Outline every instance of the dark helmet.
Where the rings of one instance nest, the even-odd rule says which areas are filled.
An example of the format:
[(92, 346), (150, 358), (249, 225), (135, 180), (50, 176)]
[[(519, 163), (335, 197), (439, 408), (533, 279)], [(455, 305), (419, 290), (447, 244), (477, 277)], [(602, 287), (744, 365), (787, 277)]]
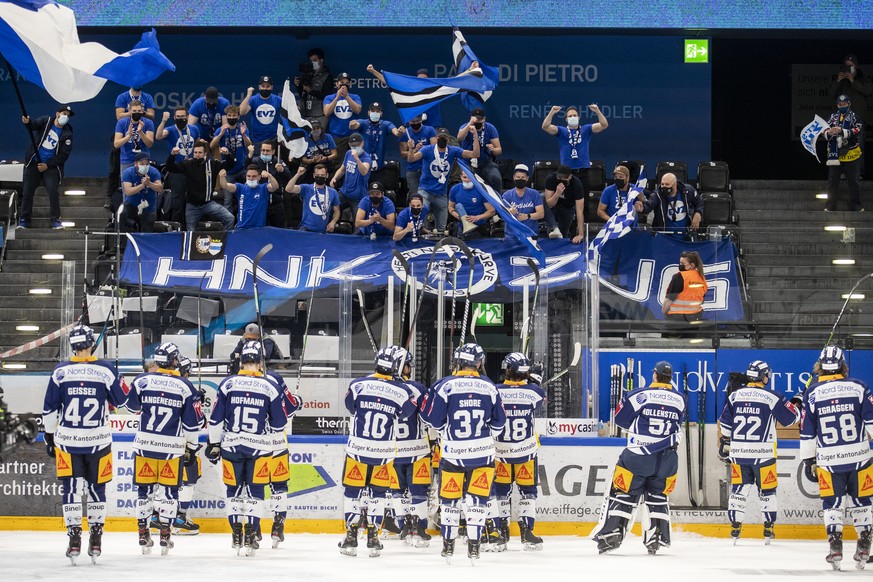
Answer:
[(769, 376), (771, 372), (770, 366), (765, 361), (757, 360), (751, 363), (750, 363), (746, 372), (746, 377), (751, 381), (762, 382), (765, 376)]
[(519, 352), (514, 352), (507, 355), (502, 362), (502, 369), (507, 372), (510, 371), (517, 377), (523, 375), (529, 374), (530, 368), (530, 361), (525, 355)]
[(389, 375), (393, 375), (397, 374), (401, 356), (399, 350), (406, 351), (396, 346), (388, 346), (390, 347), (380, 349), (375, 358), (375, 371), (380, 374)]
[(414, 368), (413, 355), (405, 349), (401, 347), (395, 346), (394, 355), (395, 369), (397, 373), (402, 374), (404, 367), (409, 366), (410, 371)]
[(479, 368), (485, 359), (485, 353), (481, 346), (475, 343), (467, 343), (456, 349), (453, 355), (453, 364), (459, 367)]
[(162, 368), (171, 368), (178, 364), (181, 354), (177, 345), (171, 342), (167, 342), (160, 345), (154, 352), (154, 361)]
[(95, 341), (93, 331), (91, 328), (85, 325), (78, 325), (73, 327), (69, 334), (69, 340), (71, 347), (74, 351), (77, 351), (93, 347), (95, 345)]
[(543, 379), (544, 369), (544, 362), (538, 361), (531, 363), (528, 374), (528, 377), (531, 382), (541, 386)]
[(256, 340), (249, 340), (244, 343), (241, 351), (240, 358), (240, 363), (257, 363), (261, 361), (261, 343)]

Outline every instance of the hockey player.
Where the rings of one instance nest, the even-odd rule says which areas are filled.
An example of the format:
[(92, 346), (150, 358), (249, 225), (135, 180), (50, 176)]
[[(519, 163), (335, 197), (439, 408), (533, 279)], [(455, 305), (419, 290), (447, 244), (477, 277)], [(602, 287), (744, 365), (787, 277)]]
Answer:
[(106, 485), (112, 478), (111, 434), (108, 422), (108, 406), (121, 407), (128, 402), (118, 372), (113, 365), (91, 355), (95, 342), (92, 330), (85, 325), (75, 325), (69, 333), (69, 342), (75, 354), (69, 362), (58, 364), (51, 373), (44, 401), (43, 419), (46, 448), (49, 456), (55, 459), (57, 477), (61, 482), (62, 510), (69, 537), (66, 555), (74, 565), (81, 549), (82, 502), (86, 507), (90, 536), (87, 552), (94, 562), (101, 553), (103, 527), (106, 515)]
[(133, 411), (141, 411), (139, 427), (134, 440), (134, 485), (138, 486), (137, 513), (139, 544), (144, 555), (148, 554), (154, 544), (150, 536), (148, 520), (154, 509), (158, 514), (161, 553), (165, 556), (174, 545), (171, 539), (171, 529), (177, 517), (179, 488), (182, 481), (183, 465), (189, 468), (196, 465), (199, 435), (204, 420), (199, 395), (191, 383), (180, 375), (178, 371), (181, 355), (177, 346), (172, 343), (163, 343), (155, 350), (154, 358), (159, 370), (138, 375), (132, 383), (128, 407)]
[(415, 406), (414, 411), (406, 418), (398, 420), (396, 427), (396, 457), (393, 464), (398, 478), (399, 491), (394, 493), (395, 507), (400, 523), (400, 537), (408, 544), (421, 548), (428, 546), (432, 536), (427, 532), (427, 512), (428, 492), (432, 476), (430, 443), (427, 438), (425, 425), (421, 422), (418, 406), (427, 390), (425, 386), (411, 379), (413, 367), (412, 355), (402, 348), (398, 348), (394, 355), (399, 378), (410, 390)]
[[(182, 477), (182, 484), (179, 490), (179, 507), (177, 516), (173, 525), (173, 535), (191, 536), (199, 534), (200, 526), (192, 521), (187, 514), (193, 500), (195, 487), (202, 474), (201, 460), (196, 453), (202, 447), (198, 444), (195, 449), (195, 458), (191, 464), (183, 464)], [(182, 378), (188, 379), (190, 374), (191, 360), (183, 355), (179, 358), (179, 373)], [(205, 400), (205, 390), (198, 385), (195, 389), (195, 397), (200, 401), (201, 411)], [(207, 420), (204, 416), (202, 428), (207, 428)], [(157, 518), (153, 517), (154, 530), (157, 526)]]
[(863, 569), (869, 557), (873, 519), (871, 512), (871, 496), (873, 492), (873, 456), (870, 449), (870, 438), (873, 431), (873, 396), (864, 382), (848, 376), (848, 369), (841, 349), (835, 346), (828, 346), (821, 352), (815, 371), (819, 381), (809, 386), (804, 395), (801, 429), (801, 455), (804, 465), (804, 474), (810, 481), (818, 483), (830, 548), (826, 560), (838, 571), (842, 558), (843, 500), (847, 495), (852, 503), (847, 509), (858, 534), (858, 540), (854, 557), (857, 569)]
[(467, 343), (455, 351), (453, 364), (455, 371), (435, 384), (422, 415), (423, 420), (441, 433), (440, 485), (442, 549), (441, 555), (450, 563), (460, 523), (461, 503), (463, 498), (468, 538), (468, 557), (474, 561), (479, 558), (480, 540), (485, 524), (488, 499), (492, 492), (495, 453), (494, 436), (504, 429), (506, 417), (500, 396), (494, 384), (482, 375), (485, 353), (479, 344)]
[(274, 434), (285, 429), (287, 418), (283, 405), (283, 397), (273, 382), (265, 378), (262, 370), (261, 347), (259, 341), (246, 341), (241, 352), (241, 368), (239, 373), (227, 377), (219, 384), (216, 400), (209, 422), (209, 442), (205, 451), (206, 458), (215, 464), (221, 458), (224, 483), (227, 487), (228, 507), (228, 518), (232, 531), (232, 547), (238, 551), (244, 546), (246, 556), (253, 556), (259, 547), (260, 520), (266, 509), (265, 488), (270, 482), (270, 463), (275, 447)]
[(729, 395), (719, 421), (722, 435), (719, 440), (718, 457), (731, 463), (731, 492), (728, 509), (728, 518), (731, 523), (730, 535), (735, 544), (740, 535), (748, 496), (753, 485), (757, 485), (764, 522), (763, 534), (767, 545), (775, 537), (774, 526), (777, 516), (776, 421), (785, 426), (793, 425), (800, 420), (800, 413), (784, 396), (766, 388), (771, 376), (771, 369), (767, 363), (757, 360), (748, 365), (745, 383)]
[(383, 547), (378, 537), (386, 507), (386, 499), (392, 478), (397, 479), (393, 464), (395, 453), (395, 436), (397, 421), (414, 414), (415, 406), (410, 390), (406, 384), (396, 378), (398, 361), (396, 354), (400, 348), (393, 346), (381, 350), (376, 354), (374, 373), (351, 381), (345, 397), (345, 405), (351, 416), (343, 475), (346, 536), (338, 545), (342, 554), (352, 556), (357, 554), (357, 534), (362, 512), (362, 493), (367, 490), (367, 547), (370, 557), (378, 557)]
[(615, 423), (627, 431), (628, 444), (617, 461), (608, 500), (607, 509), (594, 538), (601, 554), (619, 548), (630, 525), (637, 505), (643, 498), (649, 513), (649, 525), (643, 527), (643, 541), (650, 555), (654, 555), (660, 547), (670, 547), (670, 516), (668, 496), (674, 489), (678, 467), (677, 445), (680, 439), (680, 428), (686, 412), (683, 397), (672, 390), (671, 382), (673, 371), (670, 362), (660, 361), (654, 366), (652, 382), (649, 386), (628, 392), (621, 399), (615, 413)]
[(505, 543), (509, 538), (509, 522), (511, 518), (511, 508), (510, 499), (513, 483), (515, 483), (520, 496), (518, 512), (521, 541), (525, 550), (542, 550), (543, 539), (533, 533), (536, 514), (537, 485), (537, 455), (539, 444), (534, 428), (534, 415), (545, 399), (545, 392), (537, 385), (529, 381), (530, 361), (521, 353), (513, 352), (503, 359), (504, 383), (496, 385), (507, 416), (506, 428), (496, 437), (496, 468), (494, 490), (499, 506), (499, 526)]
[(284, 527), (287, 513), (289, 478), (290, 477), (288, 444), (287, 435), (290, 431), (291, 418), (302, 408), (302, 400), (297, 396), (292, 394), (281, 375), (272, 371), (267, 371), (267, 379), (273, 382), (282, 395), (283, 402), (287, 418), (287, 428), (275, 434), (275, 448), (270, 464), (270, 484), (271, 492), (269, 505), (274, 517), (271, 529), (272, 548), (277, 548), (280, 542), (284, 541)]

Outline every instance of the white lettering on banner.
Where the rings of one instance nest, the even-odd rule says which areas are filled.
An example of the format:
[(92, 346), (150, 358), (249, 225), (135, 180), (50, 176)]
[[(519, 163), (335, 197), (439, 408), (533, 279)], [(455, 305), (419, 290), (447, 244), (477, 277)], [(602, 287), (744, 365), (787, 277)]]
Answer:
[[(475, 295), (486, 291), (498, 281), (499, 273), (496, 261), (491, 254), (478, 249), (471, 249), (476, 259), (476, 266), (474, 272), (474, 277), (478, 276), (471, 288), (471, 293)], [(414, 258), (425, 256), (429, 258), (433, 252), (433, 247), (427, 247), (416, 249), (411, 249), (403, 252), (404, 257), (411, 263)], [(405, 272), (397, 259), (392, 257), (391, 268), (395, 275), (401, 282), (405, 280), (406, 276)], [(456, 291), (444, 290), (444, 295), (458, 297), (465, 297), (467, 293), (466, 287), (459, 287)], [(457, 247), (451, 247), (455, 257), (463, 261), (465, 257)], [(437, 293), (436, 282), (433, 286), (427, 285), (426, 292), (433, 294)], [(415, 283), (417, 291), (424, 289), (425, 285), (416, 278)], [(479, 276), (479, 269), (483, 270)]]
[(306, 284), (308, 288), (316, 287), (321, 284), (322, 279), (329, 279), (339, 281), (345, 280), (356, 281), (377, 278), (379, 274), (353, 275), (354, 270), (360, 266), (379, 256), (380, 253), (372, 253), (372, 254), (361, 256), (351, 260), (343, 262), (336, 268), (329, 270), (324, 270), (325, 258), (322, 256), (313, 256), (310, 261), (309, 275)]
[(167, 286), (170, 278), (181, 278), (188, 279), (199, 284), (204, 277), (209, 281), (203, 288), (220, 289), (224, 274), (226, 259), (221, 259), (212, 261), (211, 268), (207, 270), (201, 269), (188, 269), (183, 267), (188, 263), (185, 261), (181, 261), (182, 268), (174, 267), (174, 257), (158, 257), (156, 264), (155, 276), (152, 281), (154, 285), (163, 286)]
[[(550, 101), (544, 104), (514, 104), (509, 106), (509, 119), (543, 119), (549, 112), (552, 105)], [(644, 119), (643, 105), (634, 105), (600, 104), (601, 113), (608, 119)], [(578, 105), (578, 109), (587, 119), (593, 119), (597, 116), (587, 108), (587, 104)], [(564, 117), (565, 110), (556, 115), (553, 119), (559, 121)]]
[(650, 259), (644, 259), (639, 262), (636, 279), (637, 283), (636, 291), (630, 292), (621, 287), (615, 285), (603, 277), (599, 277), (601, 283), (609, 288), (616, 293), (635, 301), (640, 302), (644, 302), (648, 300), (651, 294), (651, 284), (653, 280), (655, 261)]
[(169, 109), (173, 107), (179, 107), (183, 106), (188, 108), (194, 100), (200, 97), (200, 93), (190, 92), (157, 92), (152, 95), (154, 102), (155, 110)]
[[(287, 268), (284, 280), (273, 275), (267, 270), (263, 264), (259, 265), (258, 278), (265, 283), (275, 287), (291, 289), (299, 288), (300, 274), (303, 258), (299, 256), (288, 256)], [(245, 255), (234, 256), (229, 289), (243, 289), (246, 281), (253, 273), (253, 259)]]
[[(503, 63), (495, 66), (499, 72), (499, 81), (513, 83), (517, 82), (526, 83), (595, 83), (599, 77), (599, 70), (597, 65), (591, 64), (542, 63), (508, 64)], [(454, 65), (450, 66), (439, 63), (433, 65), (433, 78), (457, 76), (458, 72)]]
[[(580, 252), (548, 257), (546, 257), (546, 266), (540, 268), (540, 282), (554, 284), (569, 280), (577, 280), (581, 275), (581, 270), (555, 276), (549, 276), (549, 274), (576, 260), (581, 256)], [(513, 279), (508, 282), (508, 286), (521, 288), (526, 285), (532, 288), (535, 284), (535, 278), (533, 273), (528, 272), (524, 276)], [(515, 267), (526, 267), (528, 258), (521, 256), (511, 256), (510, 261), (511, 265)]]

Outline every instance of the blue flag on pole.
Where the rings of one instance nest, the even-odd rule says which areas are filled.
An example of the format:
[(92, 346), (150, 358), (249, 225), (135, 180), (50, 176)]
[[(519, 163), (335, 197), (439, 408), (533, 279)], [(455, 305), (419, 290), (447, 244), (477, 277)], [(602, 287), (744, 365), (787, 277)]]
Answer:
[(462, 101), (466, 109), (470, 111), (478, 107), (482, 107), (499, 83), (499, 69), (485, 65), (475, 54), (469, 46), (458, 27), (453, 27), (453, 42), (452, 49), (456, 70), (460, 72), (469, 70), (474, 62), (478, 62), (478, 67), (482, 72), (482, 76), (485, 87), (485, 92), (473, 91), (468, 91), (461, 94)]
[(460, 94), (471, 92), (478, 94), (487, 92), (488, 85), (483, 78), (481, 69), (471, 69), (460, 75), (449, 78), (421, 78), (382, 71), (392, 99), (404, 123), (424, 112), (435, 104)]
[(494, 207), (497, 213), (505, 223), (507, 232), (511, 234), (525, 245), (529, 251), (531, 258), (535, 259), (541, 267), (545, 266), (545, 255), (535, 239), (536, 234), (526, 225), (521, 222), (507, 209), (499, 195), (476, 174), (472, 171), (468, 165), (460, 160), (455, 161), (464, 173), (465, 172), (474, 185), (474, 189), (482, 195), (484, 199)]
[(144, 33), (139, 43), (131, 50), (120, 55), (97, 43), (80, 43), (73, 11), (53, 0), (0, 0), (0, 51), (14, 69), (29, 81), (43, 88), (57, 101), (63, 103), (85, 101), (96, 96), (108, 80), (127, 87), (139, 87), (153, 80), (166, 71), (174, 71), (175, 67), (160, 51), (154, 30)]

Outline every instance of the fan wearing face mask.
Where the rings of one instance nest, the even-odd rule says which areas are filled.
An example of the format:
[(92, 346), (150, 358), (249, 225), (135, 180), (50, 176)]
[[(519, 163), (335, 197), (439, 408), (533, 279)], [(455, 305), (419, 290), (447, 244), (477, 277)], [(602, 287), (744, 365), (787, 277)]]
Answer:
[(592, 124), (584, 124), (581, 119), (580, 112), (575, 106), (568, 106), (565, 112), (566, 126), (557, 126), (552, 123), (553, 119), (561, 110), (561, 106), (553, 106), (542, 123), (542, 129), (549, 134), (557, 137), (559, 145), (560, 164), (568, 166), (581, 181), (585, 190), (585, 199), (588, 194), (588, 187), (587, 172), (591, 165), (589, 151), (591, 136), (608, 128), (608, 121), (596, 104), (591, 104), (587, 107), (597, 118), (597, 122)]
[(340, 156), (344, 155), (350, 146), (349, 137), (354, 133), (349, 127), (350, 120), (362, 112), (362, 102), (360, 96), (351, 92), (351, 76), (343, 71), (336, 79), (336, 92), (326, 96), (323, 100), (324, 115), (328, 118), (328, 131), (335, 139)]
[[(167, 139), (169, 150), (178, 151), (174, 154), (177, 164), (192, 158), (194, 142), (200, 137), (200, 131), (197, 126), (188, 124), (189, 116), (188, 111), (185, 107), (179, 106), (174, 109), (172, 125), (169, 123), (170, 113), (164, 112), (160, 123), (155, 132), (156, 141)], [(184, 224), (185, 220), (186, 179), (184, 174), (176, 173), (167, 176), (167, 185), (172, 194), (170, 220)]]
[(449, 192), (449, 213), (458, 220), (458, 237), (466, 239), (475, 239), (489, 236), (490, 232), (488, 228), (489, 219), (494, 216), (496, 212), (493, 205), (485, 201), (482, 193), (474, 188), (474, 183), (464, 171), (460, 173), (461, 182), (453, 186)]
[[(244, 116), (251, 113), (251, 118), (248, 125), (251, 132), (250, 138), (254, 143), (258, 143), (276, 138), (280, 117), (281, 97), (273, 93), (273, 82), (270, 76), (264, 75), (259, 78), (257, 95), (253, 87), (248, 87), (246, 96), (240, 104), (240, 114)], [(290, 126), (287, 131), (290, 135)]]
[(248, 151), (248, 147), (252, 145), (246, 123), (240, 119), (240, 106), (230, 105), (224, 109), (225, 120), (216, 134), (212, 139), (208, 147), (214, 151), (217, 147), (221, 155), (221, 159), (228, 171), (229, 181), (236, 182), (244, 179)]
[(613, 172), (613, 184), (605, 188), (601, 195), (597, 211), (597, 216), (605, 222), (614, 214), (627, 203), (631, 185), (630, 182), (630, 171), (626, 166), (618, 165)]
[(385, 145), (391, 137), (396, 138), (401, 136), (401, 131), (394, 124), (383, 117), (383, 109), (380, 103), (374, 102), (369, 106), (366, 119), (352, 120), (349, 124), (350, 129), (361, 133), (364, 141), (364, 150), (372, 156), (372, 163), (370, 181), (384, 181)]
[(200, 135), (203, 139), (210, 140), (215, 136), (226, 122), (226, 109), (230, 104), (229, 100), (220, 95), (217, 87), (208, 87), (202, 96), (197, 99), (192, 103), (188, 112), (188, 124), (197, 126)]
[(427, 229), (426, 218), (430, 209), (424, 204), (424, 200), (421, 195), (416, 193), (409, 196), (408, 207), (403, 209), (397, 214), (393, 236), (393, 240), (397, 242), (404, 240), (416, 242), (425, 235), (430, 234)]
[[(64, 165), (72, 150), (73, 129), (69, 122), (70, 118), (74, 115), (71, 106), (63, 105), (58, 108), (54, 117), (44, 116), (32, 121), (29, 117), (23, 116), (22, 121), (31, 133), (33, 139), (27, 149), (23, 180), (22, 205), (18, 228), (29, 228), (31, 224), (32, 205), (35, 192), (40, 183), (44, 185), (49, 199), (51, 228), (56, 229), (63, 229), (60, 216), (59, 186), (63, 176)], [(38, 144), (38, 155), (34, 150), (33, 143)]]
[(157, 195), (163, 188), (160, 172), (152, 165), (148, 154), (139, 152), (136, 156), (134, 165), (122, 173), (123, 209), (120, 224), (125, 225), (129, 221), (138, 219), (141, 232), (148, 233), (153, 232), (153, 226), (156, 219), (157, 203)]
[(116, 124), (114, 138), (114, 148), (120, 150), (120, 170), (122, 177), (125, 171), (134, 165), (135, 157), (141, 153), (149, 154), (155, 139), (155, 127), (153, 121), (147, 117), (144, 104), (138, 100), (133, 100), (128, 104), (129, 116), (120, 118)]
[(311, 130), (307, 142), (307, 150), (300, 161), (309, 170), (301, 182), (312, 182), (312, 171), (316, 165), (321, 164), (325, 165), (331, 173), (335, 171), (339, 160), (339, 154), (334, 138), (323, 130), (323, 124), (319, 121), (313, 121)]
[(266, 226), (267, 214), (271, 193), (276, 192), (280, 189), (279, 184), (274, 176), (266, 170), (259, 170), (258, 166), (253, 164), (247, 167), (245, 178), (245, 183), (228, 183), (226, 179), (226, 171), (222, 169), (219, 174), (219, 180), (221, 188), (234, 195), (237, 202), (237, 230), (262, 227)]
[(699, 230), (702, 218), (704, 201), (695, 188), (689, 185), (678, 181), (675, 175), (671, 173), (667, 173), (662, 176), (657, 189), (646, 201), (640, 214), (645, 215), (654, 210), (653, 229), (662, 230), (677, 238), (688, 239), (688, 233)]
[(337, 188), (342, 180), (342, 186), (339, 191), (342, 204), (349, 207), (353, 217), (357, 215), (358, 206), (362, 199), (366, 197), (368, 193), (369, 176), (372, 160), (371, 156), (364, 149), (362, 136), (358, 133), (353, 133), (348, 139), (349, 151), (346, 153), (342, 164), (336, 172), (330, 182), (331, 188)]

